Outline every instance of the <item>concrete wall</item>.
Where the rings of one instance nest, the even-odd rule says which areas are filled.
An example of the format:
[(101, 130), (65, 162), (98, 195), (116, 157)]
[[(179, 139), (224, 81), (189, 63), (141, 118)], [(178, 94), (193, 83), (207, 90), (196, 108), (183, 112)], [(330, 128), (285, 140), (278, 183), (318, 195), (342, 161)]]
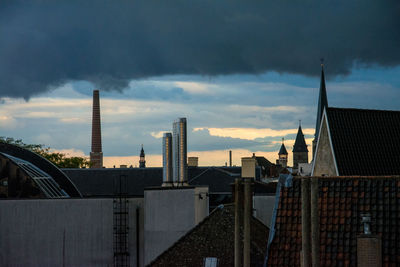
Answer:
[(321, 175), (333, 176), (337, 175), (336, 172), (333, 155), (330, 143), (329, 138), (326, 121), (325, 118), (322, 122), (322, 126), (320, 135), (320, 139), (318, 145), (316, 153), (313, 174), (315, 176), (323, 176)]
[[(113, 199), (44, 199), (40, 200), (0, 200), (0, 266), (113, 266)], [(130, 229), (129, 236), (129, 242), (131, 266), (136, 266), (136, 207), (140, 208), (140, 242), (143, 244), (143, 199), (130, 199), (129, 204), (130, 215), (129, 222)], [(143, 246), (140, 249), (143, 256)]]
[(258, 195), (254, 196), (253, 197), (254, 213), (254, 217), (255, 217), (265, 224), (268, 227), (270, 227), (271, 219), (275, 203), (275, 195), (271, 196), (256, 196)]
[[(191, 187), (169, 188), (165, 188), (149, 189), (145, 190), (145, 229), (144, 227), (145, 241), (144, 245), (145, 253), (144, 257), (146, 265), (149, 263), (168, 248), (181, 237), (207, 216), (208, 216), (208, 198), (205, 193), (208, 193), (208, 187)], [(200, 192), (201, 198), (199, 197)]]

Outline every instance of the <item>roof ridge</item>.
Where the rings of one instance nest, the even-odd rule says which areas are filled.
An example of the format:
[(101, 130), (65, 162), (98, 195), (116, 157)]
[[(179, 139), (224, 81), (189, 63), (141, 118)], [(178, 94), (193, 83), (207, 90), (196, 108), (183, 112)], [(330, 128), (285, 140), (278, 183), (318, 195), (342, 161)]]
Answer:
[(376, 109), (372, 109), (356, 108), (351, 108), (335, 107), (327, 107), (328, 110), (342, 110), (361, 111), (365, 111), (382, 112), (400, 112), (400, 110), (392, 110)]

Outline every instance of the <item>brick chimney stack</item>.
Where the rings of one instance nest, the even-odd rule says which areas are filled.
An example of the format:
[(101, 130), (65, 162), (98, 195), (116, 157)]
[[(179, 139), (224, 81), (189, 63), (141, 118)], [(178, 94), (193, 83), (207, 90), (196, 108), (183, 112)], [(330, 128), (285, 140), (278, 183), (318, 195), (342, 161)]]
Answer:
[(102, 168), (103, 166), (103, 158), (101, 138), (101, 132), (100, 111), (99, 90), (94, 90), (93, 93), (93, 98), (92, 121), (92, 139), (90, 156), (91, 168)]

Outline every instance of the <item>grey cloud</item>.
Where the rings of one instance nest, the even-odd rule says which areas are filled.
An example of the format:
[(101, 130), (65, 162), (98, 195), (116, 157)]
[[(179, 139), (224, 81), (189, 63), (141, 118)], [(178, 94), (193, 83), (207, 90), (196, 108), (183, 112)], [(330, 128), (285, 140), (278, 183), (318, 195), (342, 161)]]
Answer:
[(220, 0), (162, 1), (147, 0), (125, 1), (88, 0), (84, 1), (3, 1), (0, 7), (0, 90), (0, 96), (29, 97), (70, 80), (86, 80), (94, 83), (97, 87), (108, 90), (121, 90), (127, 86), (129, 80), (162, 75), (177, 74), (223, 75), (237, 73), (255, 74), (273, 70), (279, 72), (296, 73), (306, 75), (318, 75), (318, 58), (325, 57), (331, 75), (348, 74), (354, 64), (394, 66), (399, 64), (400, 29), (400, 4), (396, 1), (355, 0), (351, 1), (265, 1), (253, 2)]

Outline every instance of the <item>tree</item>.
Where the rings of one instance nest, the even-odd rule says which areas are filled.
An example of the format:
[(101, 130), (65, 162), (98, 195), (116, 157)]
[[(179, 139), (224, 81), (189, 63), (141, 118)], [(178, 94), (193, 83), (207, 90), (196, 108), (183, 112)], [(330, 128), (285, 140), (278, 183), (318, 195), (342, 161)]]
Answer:
[(40, 155), (48, 160), (60, 168), (85, 168), (90, 166), (90, 162), (87, 158), (83, 157), (68, 157), (66, 154), (57, 152), (52, 152), (50, 147), (48, 147), (42, 144), (26, 144), (20, 139), (15, 140), (14, 138), (8, 137), (0, 137), (0, 142), (15, 145), (31, 151)]

